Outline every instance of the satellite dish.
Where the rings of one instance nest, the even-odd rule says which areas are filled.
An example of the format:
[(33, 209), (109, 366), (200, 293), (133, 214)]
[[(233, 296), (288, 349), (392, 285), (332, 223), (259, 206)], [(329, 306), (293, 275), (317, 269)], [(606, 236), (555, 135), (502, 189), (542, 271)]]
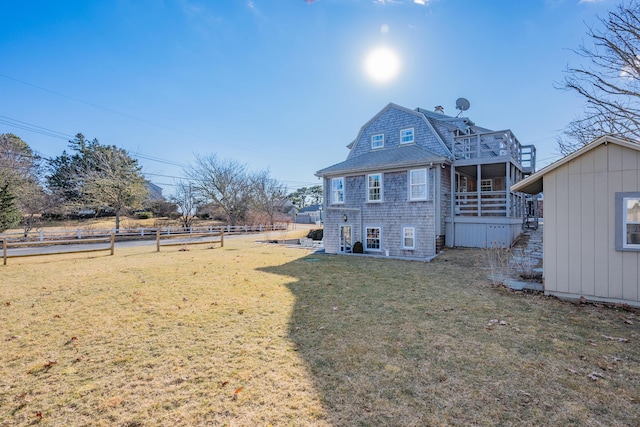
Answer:
[(468, 110), (470, 106), (470, 102), (465, 98), (458, 98), (456, 101), (456, 109), (461, 110), (459, 111), (464, 111)]

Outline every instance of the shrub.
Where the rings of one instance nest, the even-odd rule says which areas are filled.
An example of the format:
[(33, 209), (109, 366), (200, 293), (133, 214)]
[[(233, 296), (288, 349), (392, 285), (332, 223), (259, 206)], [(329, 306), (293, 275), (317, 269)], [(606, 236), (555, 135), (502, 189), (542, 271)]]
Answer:
[(356, 241), (353, 246), (352, 251), (354, 253), (362, 254), (364, 253), (363, 246), (362, 242), (358, 241)]
[(141, 211), (135, 213), (136, 218), (141, 219), (149, 219), (153, 217), (153, 213), (149, 211)]
[(314, 230), (310, 230), (308, 234), (307, 233), (307, 238), (311, 238), (312, 240), (319, 241), (323, 239), (323, 229), (318, 229)]

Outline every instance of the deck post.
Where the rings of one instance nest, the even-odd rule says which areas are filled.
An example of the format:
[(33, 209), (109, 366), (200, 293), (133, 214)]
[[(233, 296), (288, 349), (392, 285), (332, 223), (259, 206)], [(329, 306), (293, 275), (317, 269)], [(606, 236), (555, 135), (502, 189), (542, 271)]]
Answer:
[(482, 216), (482, 207), (481, 209), (482, 199), (481, 186), (480, 184), (482, 180), (482, 176), (481, 165), (479, 162), (477, 165), (477, 180), (476, 184), (477, 188), (477, 216), (480, 217)]
[(220, 231), (220, 239), (221, 247), (224, 247), (224, 231), (222, 228)]
[(159, 227), (156, 231), (156, 238), (157, 252), (161, 251), (160, 250), (160, 229)]
[(114, 256), (114, 249), (115, 237), (114, 233), (111, 233), (110, 236), (110, 255)]
[(511, 184), (511, 162), (507, 160), (506, 167), (506, 192), (505, 197), (506, 195), (506, 212), (505, 214), (508, 219), (511, 215), (511, 194), (510, 190)]

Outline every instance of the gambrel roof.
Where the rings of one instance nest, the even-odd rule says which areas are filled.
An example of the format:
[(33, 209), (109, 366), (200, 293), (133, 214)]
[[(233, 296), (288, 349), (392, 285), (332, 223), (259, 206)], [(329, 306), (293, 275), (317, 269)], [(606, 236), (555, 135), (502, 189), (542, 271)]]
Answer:
[(361, 127), (356, 138), (346, 147), (350, 149), (350, 151), (347, 157), (348, 159), (355, 156), (356, 141), (359, 141), (362, 135), (367, 128), (382, 116), (390, 110), (393, 109), (401, 111), (418, 118), (430, 129), (437, 141), (439, 146), (436, 149), (442, 151), (443, 155), (453, 157), (447, 145), (440, 135), (436, 130), (430, 120), (422, 113), (390, 102), (380, 111), (366, 123)]

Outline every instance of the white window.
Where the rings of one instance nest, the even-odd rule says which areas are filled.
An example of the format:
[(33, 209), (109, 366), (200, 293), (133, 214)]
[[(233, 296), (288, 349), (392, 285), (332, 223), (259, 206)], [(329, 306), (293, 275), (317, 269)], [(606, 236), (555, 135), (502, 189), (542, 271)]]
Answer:
[(415, 170), (409, 170), (409, 190), (410, 200), (427, 200), (427, 169), (419, 169)]
[(379, 251), (381, 250), (381, 227), (366, 227), (366, 250)]
[(384, 134), (377, 134), (371, 136), (371, 147), (372, 149), (381, 148), (384, 146)]
[(332, 188), (331, 199), (332, 203), (344, 203), (344, 177), (338, 178), (332, 178)]
[(492, 184), (492, 180), (490, 179), (482, 179), (480, 183), (480, 188), (482, 192), (488, 191), (492, 191), (493, 189)]
[(413, 227), (403, 227), (402, 232), (403, 236), (402, 245), (403, 249), (415, 249), (415, 228)]
[(376, 202), (382, 200), (382, 174), (378, 173), (379, 174), (372, 174), (368, 175), (367, 185), (368, 197), (368, 202)]
[(615, 249), (619, 251), (640, 251), (640, 192), (615, 192)]
[(400, 131), (400, 143), (402, 144), (406, 144), (413, 143), (414, 141), (414, 128), (407, 128), (409, 129), (404, 129)]
[(631, 198), (627, 197), (623, 199), (623, 233), (624, 237), (623, 246), (626, 248), (636, 248), (640, 249), (640, 198)]

